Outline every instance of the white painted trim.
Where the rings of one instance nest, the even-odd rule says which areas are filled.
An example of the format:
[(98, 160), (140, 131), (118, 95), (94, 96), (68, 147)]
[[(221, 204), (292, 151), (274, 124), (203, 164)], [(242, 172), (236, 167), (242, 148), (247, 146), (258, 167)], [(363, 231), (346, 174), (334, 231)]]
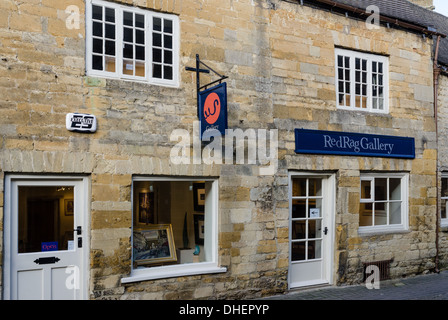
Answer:
[[(334, 251), (335, 239), (335, 219), (336, 197), (336, 178), (334, 173), (299, 172), (295, 171), (290, 171), (288, 174), (288, 182), (289, 220), (289, 235), (288, 239), (289, 251), (288, 284), (288, 290), (299, 287), (321, 284), (333, 284)], [(324, 272), (324, 279), (301, 282), (291, 282), (290, 276), (291, 272), (291, 267), (297, 263), (292, 262), (290, 249), (292, 229), (292, 221), (291, 217), (292, 209), (292, 177), (315, 178), (322, 178), (322, 198), (325, 205), (328, 210), (325, 217), (325, 224), (322, 225), (322, 228), (328, 227), (330, 234), (325, 243), (325, 249), (322, 254), (325, 261)], [(312, 262), (317, 261), (320, 259), (318, 259), (310, 261)], [(309, 260), (302, 263), (310, 262)]]
[(3, 261), (3, 299), (7, 300), (11, 299), (11, 253), (10, 247), (11, 231), (11, 204), (13, 200), (11, 192), (11, 181), (12, 177), (9, 175), (5, 175), (4, 205), (4, 216), (3, 239), (4, 256)]
[[(170, 182), (189, 181), (193, 182), (200, 181), (211, 182), (210, 193), (206, 200), (206, 207), (210, 206), (212, 214), (208, 216), (206, 228), (209, 232), (207, 237), (212, 239), (211, 246), (207, 251), (210, 257), (210, 261), (203, 262), (144, 268), (132, 269), (129, 277), (125, 277), (121, 279), (121, 283), (128, 283), (147, 280), (159, 279), (184, 276), (226, 272), (227, 268), (218, 266), (218, 239), (219, 227), (218, 223), (219, 219), (219, 190), (218, 179), (194, 177), (163, 177), (159, 176), (153, 177), (137, 176), (133, 178), (131, 194), (134, 192), (134, 182), (143, 181), (172, 181)], [(207, 201), (211, 198), (211, 204)], [(132, 202), (134, 201), (132, 196)]]
[[(359, 226), (358, 230), (358, 234), (361, 235), (387, 234), (390, 233), (404, 233), (409, 232), (409, 173), (361, 173), (360, 180), (369, 180), (375, 178), (401, 178), (401, 205), (402, 203), (401, 215), (402, 223), (400, 224), (387, 225), (371, 226)], [(373, 201), (364, 199), (360, 199), (360, 203), (369, 203)]]
[[(179, 57), (180, 51), (180, 26), (179, 17), (174, 14), (169, 14), (146, 10), (132, 6), (128, 6), (101, 0), (86, 0), (86, 7), (86, 72), (87, 76), (98, 77), (102, 78), (146, 83), (163, 86), (177, 88), (180, 86), (180, 75), (179, 68), (180, 61)], [(91, 7), (93, 3), (97, 5), (115, 9), (116, 30), (115, 45), (116, 72), (101, 71), (92, 69), (92, 31), (92, 13)], [(134, 12), (145, 16), (145, 77), (131, 76), (122, 74), (123, 60), (122, 48), (123, 46), (123, 30), (122, 16), (123, 10)], [(159, 17), (169, 19), (173, 21), (173, 80), (169, 80), (154, 78), (152, 76), (152, 17)]]
[[(441, 216), (441, 211), (437, 213), (440, 215), (440, 227), (444, 227), (442, 228), (448, 227), (448, 208), (446, 208), (447, 212), (447, 218), (444, 218), (444, 220)], [(442, 172), (441, 175), (441, 179), (448, 179), (448, 172)], [(448, 197), (442, 197), (441, 195), (440, 199), (441, 201), (444, 200), (448, 200)]]
[(12, 184), (17, 181), (24, 181), (26, 186), (39, 185), (72, 185), (76, 182), (82, 186), (82, 193), (77, 195), (83, 197), (84, 206), (78, 209), (78, 214), (75, 214), (78, 224), (82, 226), (83, 249), (82, 254), (81, 272), (82, 278), (80, 279), (82, 290), (79, 297), (83, 300), (90, 298), (88, 294), (90, 277), (89, 267), (90, 263), (90, 183), (90, 177), (84, 176), (60, 175), (33, 175), (5, 174), (4, 209), (4, 221), (3, 244), (4, 249), (3, 272), (3, 299), (8, 300), (12, 299), (11, 294), (11, 263), (12, 247), (11, 240), (12, 234), (11, 232), (13, 223), (11, 215), (14, 204), (18, 202), (18, 193), (11, 191)]
[(332, 284), (327, 281), (316, 280), (312, 281), (296, 282), (289, 284), (289, 290), (294, 289), (305, 287), (321, 285), (330, 285)]
[[(343, 110), (366, 112), (384, 114), (389, 114), (389, 93), (390, 89), (389, 76), (389, 58), (385, 56), (367, 53), (339, 48), (335, 48), (335, 81), (336, 103), (337, 108)], [(354, 59), (356, 58), (367, 59), (367, 108), (364, 109), (355, 107), (355, 66)], [(338, 66), (338, 55), (350, 57), (350, 100), (350, 106), (339, 106), (339, 89)], [(372, 108), (372, 74), (371, 65), (372, 61), (383, 63), (384, 71), (383, 69), (384, 103), (384, 109), (382, 110)]]
[(179, 265), (175, 265), (159, 267), (146, 268), (146, 270), (140, 269), (132, 271), (131, 276), (120, 279), (122, 283), (129, 283), (148, 280), (160, 279), (173, 277), (177, 277), (197, 275), (215, 273), (222, 273), (227, 272), (227, 268), (223, 267), (220, 267), (215, 263), (202, 262), (204, 263), (196, 263)]

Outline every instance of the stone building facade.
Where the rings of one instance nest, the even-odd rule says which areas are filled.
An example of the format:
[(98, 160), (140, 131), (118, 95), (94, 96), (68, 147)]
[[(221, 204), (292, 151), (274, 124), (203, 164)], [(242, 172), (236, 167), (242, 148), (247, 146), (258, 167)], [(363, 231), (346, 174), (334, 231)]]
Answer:
[[(85, 299), (215, 299), (255, 298), (285, 292), (292, 288), (324, 283), (336, 285), (364, 282), (366, 263), (386, 261), (393, 278), (433, 271), (436, 267), (437, 245), (437, 137), (434, 113), (433, 50), (436, 33), (414, 23), (406, 29), (383, 21), (375, 26), (345, 7), (329, 11), (328, 1), (225, 1), (165, 0), (161, 1), (35, 0), (24, 2), (9, 0), (0, 2), (0, 143), (1, 201), (2, 295), (3, 299), (63, 297)], [(197, 74), (186, 69), (196, 65), (198, 55), (201, 68), (227, 75), (227, 128), (253, 138), (246, 146), (229, 151), (230, 161), (219, 161), (219, 146), (213, 149), (215, 162), (206, 162), (210, 144), (198, 142)], [(370, 143), (377, 153), (364, 155), (310, 152), (299, 151), (298, 142), (304, 132), (326, 139), (324, 145), (348, 141), (343, 132)], [(381, 139), (413, 141), (405, 156), (394, 154)], [(93, 132), (79, 132), (82, 126), (91, 129), (88, 117), (75, 122), (76, 113), (96, 117), (97, 127)], [(40, 286), (48, 275), (61, 286), (52, 291)], [(215, 80), (217, 75), (200, 73), (201, 85)], [(446, 78), (441, 77), (441, 98), (445, 103)], [(165, 252), (153, 253), (152, 248), (161, 246)], [(240, 151), (246, 152), (241, 162), (236, 161)], [(221, 141), (234, 140), (227, 133)], [(441, 243), (447, 243), (441, 231)]]

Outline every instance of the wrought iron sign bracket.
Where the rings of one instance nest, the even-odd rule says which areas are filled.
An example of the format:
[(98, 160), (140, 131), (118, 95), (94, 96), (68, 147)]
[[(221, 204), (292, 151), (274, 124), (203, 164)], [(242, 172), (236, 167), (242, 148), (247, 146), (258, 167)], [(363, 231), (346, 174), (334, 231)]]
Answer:
[[(205, 89), (209, 86), (219, 82), (220, 83), (224, 80), (228, 78), (228, 76), (221, 75), (210, 67), (200, 60), (199, 55), (200, 54), (196, 54), (196, 67), (186, 67), (186, 71), (191, 71), (196, 72), (197, 92), (197, 103), (199, 108), (199, 96), (201, 89)], [(200, 73), (210, 73), (210, 70), (220, 78), (207, 84), (201, 86), (200, 81)], [(202, 65), (207, 69), (200, 69), (201, 65)]]

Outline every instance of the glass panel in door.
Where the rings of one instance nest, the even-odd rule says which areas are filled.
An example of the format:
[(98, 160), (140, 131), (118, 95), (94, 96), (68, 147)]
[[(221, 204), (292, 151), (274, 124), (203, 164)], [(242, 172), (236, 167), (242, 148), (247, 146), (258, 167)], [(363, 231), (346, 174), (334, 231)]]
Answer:
[(291, 258), (292, 262), (308, 261), (322, 258), (322, 221), (323, 217), (322, 212), (322, 179), (308, 178), (293, 178), (292, 208), (291, 225)]
[(72, 250), (74, 245), (74, 188), (71, 186), (19, 186), (18, 221), (18, 253), (26, 253), (50, 251)]

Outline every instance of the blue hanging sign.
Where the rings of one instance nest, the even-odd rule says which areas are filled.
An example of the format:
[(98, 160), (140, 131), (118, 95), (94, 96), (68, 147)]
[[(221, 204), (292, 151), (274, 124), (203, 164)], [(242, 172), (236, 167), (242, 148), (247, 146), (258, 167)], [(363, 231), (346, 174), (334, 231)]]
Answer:
[(201, 140), (204, 132), (208, 129), (216, 129), (223, 135), (225, 135), (225, 131), (227, 128), (227, 92), (226, 83), (222, 83), (213, 87), (200, 92), (198, 97), (199, 101), (198, 105), (199, 109), (200, 133)]
[(302, 129), (295, 129), (296, 153), (313, 154), (343, 155), (396, 158), (415, 159), (415, 139), (406, 137), (389, 136), (366, 134), (339, 132), (326, 131)]

